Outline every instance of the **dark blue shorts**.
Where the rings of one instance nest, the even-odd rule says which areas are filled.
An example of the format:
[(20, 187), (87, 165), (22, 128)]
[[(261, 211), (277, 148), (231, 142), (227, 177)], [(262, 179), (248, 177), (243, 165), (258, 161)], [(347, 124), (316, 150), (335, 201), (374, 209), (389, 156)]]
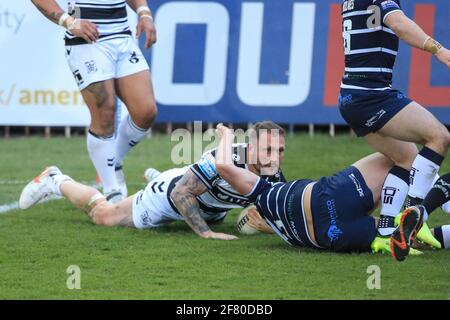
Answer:
[(369, 216), (369, 212), (374, 208), (373, 195), (360, 172), (357, 168), (352, 166), (341, 171), (330, 177), (323, 177), (313, 186), (311, 200), (311, 205), (316, 239), (319, 244), (327, 249), (340, 252), (361, 251), (366, 251), (370, 250), (370, 246), (376, 236), (377, 232), (374, 218)]
[(367, 135), (369, 133), (375, 132), (380, 129), (401, 110), (413, 101), (409, 99), (398, 90), (373, 91), (341, 89), (339, 97), (339, 108), (342, 116), (359, 137)]

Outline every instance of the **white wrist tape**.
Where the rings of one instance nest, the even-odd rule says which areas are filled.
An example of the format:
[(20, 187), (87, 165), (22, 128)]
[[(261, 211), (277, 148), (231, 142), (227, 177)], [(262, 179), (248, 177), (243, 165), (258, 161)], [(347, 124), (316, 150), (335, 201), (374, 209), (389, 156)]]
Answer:
[(150, 13), (151, 11), (149, 7), (147, 6), (141, 6), (137, 8), (136, 13), (139, 15), (141, 12), (146, 11)]
[(152, 21), (153, 21), (153, 17), (151, 15), (147, 14), (143, 14), (139, 16), (140, 19), (144, 18), (148, 18)]
[(61, 16), (58, 23), (60, 26), (64, 26), (65, 21), (71, 16), (68, 13), (64, 12)]

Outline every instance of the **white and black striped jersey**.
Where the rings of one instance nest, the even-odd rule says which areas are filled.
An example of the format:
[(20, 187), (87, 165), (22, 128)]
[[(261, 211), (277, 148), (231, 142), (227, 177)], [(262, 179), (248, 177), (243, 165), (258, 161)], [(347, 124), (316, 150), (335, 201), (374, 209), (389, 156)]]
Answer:
[[(88, 20), (97, 25), (100, 36), (100, 40), (104, 40), (119, 37), (130, 36), (131, 32), (128, 21), (126, 2), (125, 0), (73, 0), (69, 2), (69, 14), (78, 19), (83, 19)], [(84, 44), (87, 42), (84, 39), (76, 37), (69, 31), (67, 31), (65, 37), (66, 45), (71, 45)]]
[(344, 0), (342, 9), (343, 29), (343, 34), (345, 58), (345, 70), (341, 86), (344, 89), (375, 90), (386, 90), (391, 88), (393, 69), (398, 51), (399, 45), (399, 39), (394, 32), (385, 25), (384, 22), (387, 16), (394, 12), (401, 11), (400, 0)]
[[(234, 208), (245, 207), (252, 203), (247, 197), (240, 194), (217, 173), (214, 160), (216, 152), (216, 148), (203, 154), (200, 160), (190, 167), (192, 171), (205, 185), (209, 190), (196, 198), (202, 210), (209, 212), (219, 212), (228, 211)], [(248, 144), (235, 144), (233, 147), (233, 160), (235, 165), (248, 170), (248, 160), (247, 156)], [(280, 168), (274, 176), (262, 176), (262, 179), (272, 182), (282, 182), (286, 181)]]

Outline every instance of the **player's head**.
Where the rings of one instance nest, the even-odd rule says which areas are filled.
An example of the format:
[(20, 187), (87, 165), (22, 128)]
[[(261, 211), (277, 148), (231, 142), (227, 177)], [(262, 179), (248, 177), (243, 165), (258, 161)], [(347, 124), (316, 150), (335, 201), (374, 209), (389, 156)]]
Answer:
[(281, 161), (283, 160), (285, 148), (285, 131), (282, 127), (271, 121), (262, 121), (254, 124), (250, 130), (249, 138), (249, 159), (251, 164), (259, 171), (261, 175), (274, 175), (279, 169)]

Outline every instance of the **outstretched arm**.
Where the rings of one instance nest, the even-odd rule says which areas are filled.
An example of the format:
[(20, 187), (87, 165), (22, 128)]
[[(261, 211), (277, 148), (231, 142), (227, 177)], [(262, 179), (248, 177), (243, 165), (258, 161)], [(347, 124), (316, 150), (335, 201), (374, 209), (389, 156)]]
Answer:
[(171, 198), (178, 210), (183, 216), (186, 222), (196, 234), (204, 238), (211, 238), (225, 240), (229, 240), (238, 239), (235, 236), (221, 233), (216, 233), (210, 230), (210, 228), (201, 216), (201, 212), (196, 196), (200, 195), (207, 191), (207, 188), (201, 180), (189, 169), (177, 183), (170, 195)]
[(79, 20), (67, 14), (58, 4), (55, 0), (31, 0), (38, 10), (51, 21), (64, 27), (70, 30), (71, 33), (77, 37), (82, 38), (89, 43), (95, 42), (99, 37), (99, 33), (96, 25), (88, 20)]
[(221, 177), (227, 181), (236, 191), (243, 195), (250, 194), (258, 181), (259, 177), (250, 171), (235, 166), (232, 160), (232, 146), (234, 135), (231, 130), (222, 124), (218, 124), (216, 132), (218, 133), (220, 140), (217, 150), (216, 157), (216, 169)]
[(425, 33), (420, 26), (419, 26), (400, 11), (397, 11), (387, 16), (384, 22), (398, 37), (410, 45), (414, 47), (434, 54), (438, 60), (450, 68), (450, 52), (438, 42)]

